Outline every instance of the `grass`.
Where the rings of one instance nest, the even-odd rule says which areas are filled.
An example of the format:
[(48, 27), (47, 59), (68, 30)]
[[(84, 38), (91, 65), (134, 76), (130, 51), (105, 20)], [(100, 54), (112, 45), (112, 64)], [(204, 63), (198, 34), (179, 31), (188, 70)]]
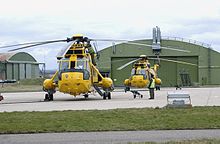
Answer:
[(122, 109), (99, 111), (100, 110), (78, 111), (64, 111), (42, 112), (8, 112), (0, 113), (0, 133), (29, 133), (52, 132), (56, 132), (95, 131), (110, 131), (141, 130), (152, 130), (175, 129), (215, 129), (220, 128), (220, 107), (196, 107), (189, 109), (155, 109), (151, 108), (137, 109)]
[(220, 143), (220, 139), (200, 139), (198, 140), (190, 140), (176, 141), (172, 141), (159, 143), (153, 142), (148, 142), (134, 143), (127, 143), (130, 144), (218, 144)]
[(43, 78), (36, 78), (34, 79), (24, 79), (19, 81), (19, 84), (22, 85), (41, 85), (41, 87), (45, 79)]
[(42, 87), (44, 79), (42, 78), (37, 78), (35, 79), (26, 79), (18, 81), (15, 83), (3, 84), (0, 89), (0, 92), (27, 92), (38, 91), (42, 91)]

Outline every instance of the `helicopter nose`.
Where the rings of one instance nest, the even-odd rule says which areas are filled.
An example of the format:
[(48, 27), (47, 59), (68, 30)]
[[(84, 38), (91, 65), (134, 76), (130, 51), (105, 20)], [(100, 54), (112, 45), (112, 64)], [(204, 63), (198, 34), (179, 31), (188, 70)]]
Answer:
[(90, 87), (91, 87), (91, 84), (89, 80), (84, 80), (83, 77), (83, 73), (75, 72), (71, 72), (73, 73), (66, 73), (62, 74), (62, 79), (59, 83), (59, 91), (60, 91), (71, 94), (72, 95), (79, 95), (79, 94), (88, 92)]
[(141, 75), (137, 75), (139, 76), (133, 76), (131, 81), (131, 85), (135, 87), (141, 88), (146, 87), (147, 83), (147, 80), (144, 80), (143, 76)]

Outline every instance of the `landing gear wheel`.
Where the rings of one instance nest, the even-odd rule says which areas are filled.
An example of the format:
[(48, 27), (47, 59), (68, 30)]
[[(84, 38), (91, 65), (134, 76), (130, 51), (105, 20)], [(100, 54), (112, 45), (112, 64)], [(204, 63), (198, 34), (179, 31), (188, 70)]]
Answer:
[(125, 92), (130, 91), (130, 87), (125, 87), (124, 91), (125, 89)]
[(90, 95), (86, 94), (84, 96), (85, 99), (88, 99), (88, 96)]
[(53, 94), (49, 94), (49, 101), (53, 101)]
[(103, 99), (105, 100), (107, 96), (105, 91), (103, 94)]
[(103, 99), (107, 99), (105, 98), (111, 99), (111, 93), (109, 92), (104, 92), (103, 95)]
[(134, 100), (136, 98), (136, 94), (134, 94)]
[(53, 94), (45, 94), (45, 98), (44, 101), (53, 101)]
[(111, 93), (109, 92), (107, 93), (108, 99), (111, 99)]
[(141, 98), (143, 98), (143, 95), (141, 95)]
[(4, 99), (4, 98), (1, 94), (0, 97), (0, 101)]
[(49, 95), (47, 94), (45, 94), (45, 98), (44, 101), (49, 101)]

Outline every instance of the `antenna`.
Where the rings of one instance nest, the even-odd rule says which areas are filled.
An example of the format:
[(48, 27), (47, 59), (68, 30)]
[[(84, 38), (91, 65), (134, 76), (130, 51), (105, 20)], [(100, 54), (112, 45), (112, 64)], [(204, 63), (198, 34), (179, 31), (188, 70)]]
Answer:
[(159, 27), (157, 25), (156, 28), (153, 28), (153, 38), (152, 49), (154, 54), (155, 52), (155, 55), (159, 55), (160, 51), (161, 53), (161, 48), (160, 44), (161, 40), (161, 32)]

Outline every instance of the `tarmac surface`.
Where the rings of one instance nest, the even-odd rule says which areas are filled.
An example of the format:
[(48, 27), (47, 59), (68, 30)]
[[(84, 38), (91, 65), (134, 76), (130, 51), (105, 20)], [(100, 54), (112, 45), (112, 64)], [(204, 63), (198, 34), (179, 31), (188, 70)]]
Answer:
[[(58, 92), (54, 94), (54, 101), (44, 102), (44, 98), (45, 92), (31, 92), (9, 93), (2, 93), (4, 100), (0, 101), (0, 112), (26, 111), (51, 111), (74, 110), (95, 110), (93, 109), (101, 110), (123, 108), (137, 108), (154, 107), (152, 108), (159, 107), (165, 107), (167, 104), (167, 97), (168, 93), (187, 93), (190, 95), (192, 106), (220, 106), (220, 87), (214, 87), (210, 88), (184, 88), (181, 90), (177, 90), (174, 88), (163, 88), (159, 91), (155, 91), (155, 100), (149, 100), (149, 91), (140, 91), (141, 94), (143, 94), (143, 98), (137, 97), (135, 100), (131, 92), (124, 93), (123, 89), (116, 89), (112, 94), (112, 100), (104, 100), (96, 93), (89, 95), (89, 99), (85, 99), (84, 96), (78, 96), (74, 97), (68, 94), (65, 94)], [(188, 103), (187, 98), (185, 103)]]
[(120, 131), (98, 132), (83, 132), (61, 133), (51, 133), (29, 134), (16, 134), (4, 135), (0, 135), (0, 144), (52, 144), (50, 143), (57, 144), (124, 144), (133, 143), (152, 142), (156, 142), (179, 141), (187, 140), (210, 139), (219, 139), (220, 134), (220, 130), (161, 130), (163, 131), (160, 130), (156, 131)]

